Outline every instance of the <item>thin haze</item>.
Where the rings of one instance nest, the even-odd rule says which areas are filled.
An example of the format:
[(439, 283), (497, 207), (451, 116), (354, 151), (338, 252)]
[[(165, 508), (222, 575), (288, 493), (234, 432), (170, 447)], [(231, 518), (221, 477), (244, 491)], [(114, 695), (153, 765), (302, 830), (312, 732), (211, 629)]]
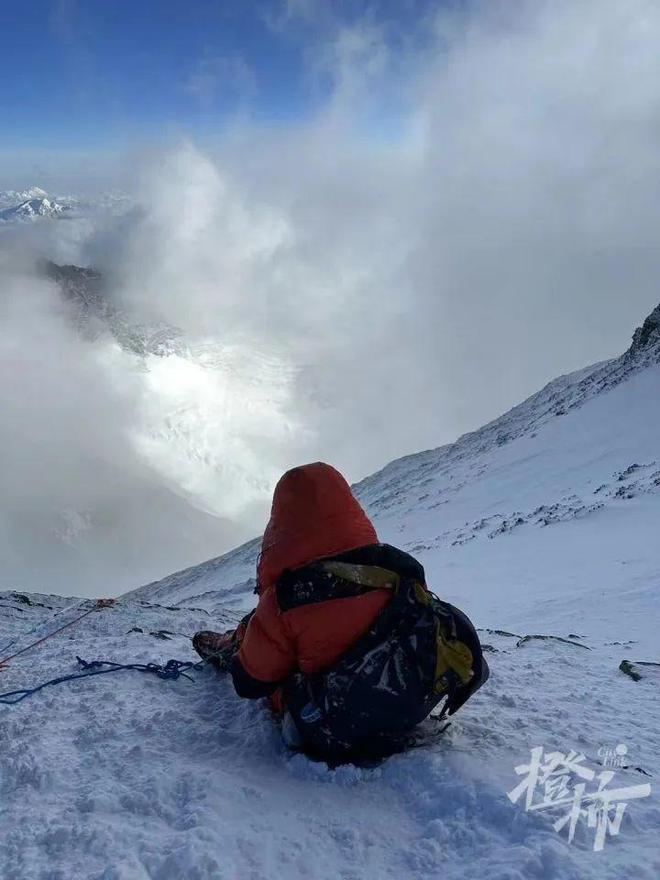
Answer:
[[(395, 457), (451, 441), (520, 401), (554, 376), (622, 352), (635, 325), (658, 303), (660, 210), (660, 11), (654, 2), (611, 0), (575, 3), (557, 0), (425, 8), (402, 36), (399, 23), (373, 13), (348, 21), (330, 17), (323, 5), (293, 2), (268, 17), (273, 40), (305, 40), (303, 76), (314, 99), (306, 111), (272, 121), (256, 110), (262, 74), (240, 56), (203, 56), (182, 85), (206, 114), (227, 77), (236, 96), (230, 121), (217, 134), (186, 124), (160, 148), (136, 146), (117, 155), (88, 151), (80, 184), (121, 181), (139, 206), (127, 216), (78, 224), (58, 222), (0, 236), (2, 266), (0, 376), (3, 520), (0, 524), (1, 588), (19, 587), (79, 594), (115, 593), (227, 549), (262, 528), (273, 483), (282, 469), (304, 460), (329, 459), (356, 480)], [(196, 357), (137, 360), (106, 335), (92, 343), (78, 338), (53, 286), (31, 276), (29, 255), (42, 254), (102, 269), (116, 303), (140, 321), (163, 321), (182, 329)], [(49, 180), (26, 179), (25, 157), (5, 160), (2, 181), (12, 185), (74, 185), (76, 160), (62, 147), (42, 159)]]

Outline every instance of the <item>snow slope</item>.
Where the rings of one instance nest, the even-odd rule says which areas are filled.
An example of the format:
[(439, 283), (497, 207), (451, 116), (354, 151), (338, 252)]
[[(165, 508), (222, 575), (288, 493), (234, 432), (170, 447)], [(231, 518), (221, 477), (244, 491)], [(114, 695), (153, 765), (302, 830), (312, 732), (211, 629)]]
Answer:
[[(560, 378), (502, 417), (448, 446), (400, 459), (356, 486), (356, 492), (378, 526), (379, 536), (417, 555), (426, 566), (431, 585), (450, 598), (460, 598), (472, 614), (487, 614), (492, 625), (502, 625), (502, 615), (524, 614), (525, 599), (536, 600), (540, 589), (529, 590), (528, 569), (546, 590), (556, 581), (556, 546), (573, 548), (566, 588), (568, 592), (593, 581), (597, 566), (599, 584), (626, 554), (625, 546), (629, 541), (642, 560), (653, 555), (660, 494), (660, 305), (637, 332), (632, 347), (621, 357)], [(226, 555), (143, 587), (131, 594), (148, 600), (198, 604), (210, 610), (230, 604), (251, 608), (259, 541), (253, 541)], [(626, 529), (614, 547), (601, 540), (607, 529), (639, 519), (636, 529)], [(581, 554), (582, 541), (595, 543), (598, 552)], [(496, 578), (487, 572), (497, 565), (497, 590), (490, 586)], [(545, 555), (549, 565), (540, 564)]]
[[(380, 536), (417, 553), (436, 592), (465, 608), (481, 630), (492, 671), (491, 680), (458, 715), (440, 741), (369, 770), (346, 767), (333, 771), (286, 752), (264, 707), (237, 699), (229, 683), (206, 669), (173, 683), (129, 672), (48, 689), (16, 707), (0, 707), (0, 877), (9, 878), (128, 880), (184, 878), (333, 878), (488, 878), (492, 880), (655, 880), (660, 874), (660, 796), (660, 668), (638, 664), (658, 660), (658, 592), (660, 588), (660, 312), (656, 310), (625, 356), (558, 380), (510, 413), (453, 445), (399, 460), (359, 485), (358, 492), (376, 521)], [(76, 657), (142, 661), (193, 658), (188, 638), (197, 628), (228, 627), (251, 602), (257, 541), (232, 553), (123, 596), (114, 608), (98, 613), (16, 661), (0, 675), (3, 691), (73, 670)], [(588, 766), (601, 773), (604, 751), (622, 743), (628, 748), (624, 766), (615, 773), (619, 786), (651, 785), (651, 795), (628, 803), (619, 835), (608, 839), (602, 852), (593, 852), (594, 832), (582, 818), (572, 843), (552, 826), (559, 814), (529, 812), (506, 796), (521, 782), (514, 768), (529, 762), (531, 748), (583, 753)], [(0, 647), (13, 638), (21, 645), (81, 612), (64, 610), (62, 598), (0, 594)], [(643, 676), (636, 682), (618, 668), (624, 658)]]

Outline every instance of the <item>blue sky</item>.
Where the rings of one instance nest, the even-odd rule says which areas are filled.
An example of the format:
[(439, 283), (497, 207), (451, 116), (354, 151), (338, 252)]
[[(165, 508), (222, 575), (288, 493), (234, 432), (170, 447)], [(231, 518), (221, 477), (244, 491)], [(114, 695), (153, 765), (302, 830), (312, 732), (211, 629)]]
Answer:
[(380, 0), (370, 3), (354, 0), (329, 3), (322, 0), (265, 0), (259, 3), (240, 0), (19, 0), (0, 0), (0, 31), (4, 36), (0, 60), (0, 117), (3, 123), (2, 150), (41, 149), (114, 149), (129, 139), (152, 138), (163, 132), (180, 130), (197, 137), (217, 132), (238, 114), (274, 123), (311, 114), (323, 100), (330, 86), (319, 72), (310, 76), (319, 47), (335, 28), (364, 19), (387, 25), (395, 35), (414, 31), (421, 16), (432, 6), (431, 0)]

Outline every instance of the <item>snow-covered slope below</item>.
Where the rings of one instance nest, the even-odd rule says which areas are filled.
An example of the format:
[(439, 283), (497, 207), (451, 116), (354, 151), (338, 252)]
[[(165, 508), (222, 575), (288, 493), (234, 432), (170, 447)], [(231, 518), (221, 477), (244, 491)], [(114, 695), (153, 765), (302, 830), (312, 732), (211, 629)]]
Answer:
[[(499, 420), (449, 446), (399, 460), (359, 485), (358, 490), (383, 538), (412, 551), (424, 562), (432, 589), (470, 612), (488, 652), (492, 679), (457, 715), (442, 739), (369, 770), (346, 767), (332, 771), (287, 752), (265, 707), (237, 699), (228, 681), (203, 668), (189, 681), (168, 682), (131, 672), (62, 685), (13, 707), (0, 707), (0, 876), (10, 878), (125, 880), (188, 878), (317, 878), (321, 880), (464, 878), (483, 875), (491, 880), (655, 880), (659, 875), (660, 667), (657, 636), (660, 581), (660, 310), (638, 331), (627, 355), (558, 380)], [(229, 628), (252, 602), (258, 540), (222, 557), (134, 591), (12, 663), (0, 676), (2, 692), (75, 670), (75, 657), (143, 662), (193, 658), (189, 638), (197, 628)], [(593, 852), (596, 829), (580, 813), (573, 841), (552, 823), (568, 814), (571, 805), (533, 812), (506, 796), (522, 782), (517, 770), (530, 762), (531, 749), (585, 756), (580, 763), (600, 775), (619, 744), (626, 749), (610, 786), (645, 792), (629, 795), (618, 835), (609, 834), (602, 852)], [(62, 610), (62, 599), (0, 593), (0, 647), (15, 639), (14, 649), (53, 630), (82, 609)], [(636, 681), (619, 668), (624, 659), (641, 678)], [(607, 779), (593, 775), (588, 789)]]
[[(623, 880), (656, 880), (660, 866), (657, 838), (660, 808), (655, 787), (660, 770), (660, 670), (642, 666), (643, 680), (634, 682), (617, 668), (622, 658), (649, 659), (638, 644), (612, 644), (602, 638), (524, 641), (509, 632), (482, 632), (492, 671), (491, 682), (461, 712), (437, 743), (393, 758), (377, 769), (340, 768), (334, 771), (287, 752), (265, 707), (238, 699), (229, 681), (206, 669), (194, 673), (194, 681), (165, 682), (133, 671), (60, 685), (14, 707), (0, 707), (0, 811), (3, 833), (0, 843), (0, 875), (8, 880), (49, 880), (73, 877), (88, 880), (219, 880), (245, 876), (258, 880), (280, 877), (294, 880), (426, 880), (437, 877), (454, 880), (483, 875), (494, 880)], [(0, 678), (5, 691), (77, 670), (75, 657), (138, 662), (193, 659), (188, 637), (198, 628), (231, 626), (236, 617), (124, 598), (113, 608), (96, 613), (14, 663)], [(506, 796), (521, 782), (514, 769), (528, 762), (531, 748), (580, 752), (594, 772), (603, 772), (603, 748), (627, 745), (627, 768), (616, 771), (618, 786), (652, 785), (652, 796), (630, 802), (619, 834), (594, 853), (594, 832), (582, 819), (572, 843), (552, 828), (556, 814), (526, 812)], [(534, 632), (569, 635), (553, 614), (557, 596), (538, 596)], [(33, 640), (66, 620), (67, 612), (51, 619), (52, 610), (33, 608), (27, 610)], [(574, 598), (572, 630), (600, 611), (588, 595)], [(4, 636), (16, 636), (15, 621), (2, 615)], [(631, 634), (622, 620), (619, 637), (627, 643)], [(0, 600), (5, 607), (21, 600), (6, 594)], [(45, 623), (33, 630), (38, 611)]]

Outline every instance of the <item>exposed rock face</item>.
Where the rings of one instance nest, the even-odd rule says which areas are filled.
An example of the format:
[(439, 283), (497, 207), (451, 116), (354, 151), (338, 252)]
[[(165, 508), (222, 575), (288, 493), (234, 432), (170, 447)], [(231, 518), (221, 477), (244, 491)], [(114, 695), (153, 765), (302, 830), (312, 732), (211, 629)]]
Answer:
[(641, 327), (637, 328), (634, 333), (632, 344), (628, 354), (634, 355), (643, 352), (656, 350), (660, 358), (660, 303), (646, 319)]
[(68, 265), (59, 265), (50, 261), (43, 261), (38, 267), (46, 277), (58, 283), (63, 297), (71, 304), (77, 331), (87, 339), (97, 338), (102, 332), (110, 330), (122, 347), (142, 356), (153, 355), (164, 357), (174, 354), (186, 354), (187, 348), (178, 329), (162, 323), (148, 324), (132, 321), (127, 314), (112, 303), (105, 288), (102, 275), (94, 269)]

